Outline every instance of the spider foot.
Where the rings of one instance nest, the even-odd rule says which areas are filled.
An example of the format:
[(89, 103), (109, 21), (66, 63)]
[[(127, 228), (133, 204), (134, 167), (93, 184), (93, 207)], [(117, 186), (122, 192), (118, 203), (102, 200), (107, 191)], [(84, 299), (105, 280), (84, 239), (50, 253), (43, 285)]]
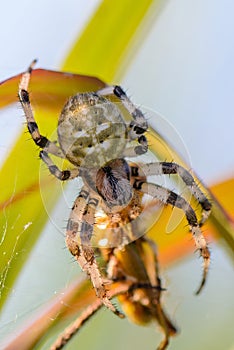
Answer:
[(89, 246), (84, 246), (82, 245), (78, 247), (76, 243), (75, 244), (74, 239), (75, 238), (71, 239), (68, 234), (67, 239), (67, 244), (69, 249), (74, 256), (83, 271), (87, 273), (90, 277), (92, 283), (95, 290), (96, 295), (106, 307), (112, 311), (116, 315), (121, 318), (123, 318), (126, 316), (118, 310), (113, 304), (108, 296), (106, 287), (105, 286), (105, 281), (100, 272), (94, 253), (93, 248)]
[(198, 289), (195, 294), (198, 295), (202, 290), (206, 282), (208, 272), (210, 263), (210, 252), (208, 248), (209, 247), (205, 247), (200, 249), (200, 254), (203, 259), (203, 273), (202, 280)]
[[(116, 308), (110, 300), (107, 294), (107, 291), (104, 285), (103, 280), (101, 283), (101, 286), (98, 288), (95, 287), (96, 294), (98, 298), (102, 301), (103, 305), (104, 305), (109, 309), (116, 315), (121, 318), (125, 318), (125, 315)], [(93, 281), (91, 275), (90, 276), (92, 281)]]
[(24, 90), (28, 91), (29, 80), (30, 82), (30, 76), (35, 65), (36, 65), (37, 61), (37, 59), (34, 59), (31, 63), (26, 71), (22, 75), (19, 86), (19, 96), (21, 101), (21, 91)]
[(27, 70), (28, 73), (32, 73), (31, 72), (34, 68), (38, 60), (39, 59), (34, 59), (29, 66)]

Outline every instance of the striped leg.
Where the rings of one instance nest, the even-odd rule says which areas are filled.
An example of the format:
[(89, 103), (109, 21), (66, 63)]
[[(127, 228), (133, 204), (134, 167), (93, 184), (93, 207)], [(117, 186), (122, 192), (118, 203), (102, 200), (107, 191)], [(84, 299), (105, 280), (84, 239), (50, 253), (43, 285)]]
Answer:
[(45, 150), (45, 151), (61, 158), (65, 158), (65, 157), (61, 149), (53, 142), (52, 142), (45, 137), (40, 134), (38, 126), (34, 118), (29, 96), (28, 89), (32, 71), (36, 63), (36, 60), (34, 60), (29, 67), (25, 73), (23, 73), (20, 82), (18, 92), (19, 99), (23, 109), (26, 118), (28, 130), (32, 137), (36, 145)]
[(85, 188), (83, 188), (76, 200), (73, 207), (68, 221), (66, 237), (66, 242), (69, 249), (72, 254), (76, 259), (83, 271), (84, 271), (89, 275), (96, 292), (97, 297), (101, 299), (102, 303), (114, 313), (123, 319), (124, 315), (117, 310), (111, 302), (107, 294), (103, 279), (96, 261), (94, 250), (91, 245), (91, 240), (93, 233), (93, 229), (95, 217), (95, 211), (99, 201), (95, 198), (91, 198)]
[(135, 147), (129, 149), (125, 155), (124, 153), (124, 157), (126, 156), (131, 157), (143, 154), (147, 152), (148, 148), (148, 143), (146, 138), (143, 134), (148, 130), (148, 124), (142, 111), (134, 105), (126, 94), (120, 86), (108, 86), (98, 91), (98, 94), (106, 96), (107, 95), (115, 95), (122, 103), (127, 110), (131, 115), (133, 119), (130, 123), (129, 128), (130, 128), (129, 133), (130, 140), (137, 140), (139, 143), (139, 145)]
[(190, 227), (196, 247), (198, 248), (203, 259), (204, 266), (203, 267), (203, 275), (201, 283), (195, 294), (199, 294), (203, 287), (206, 281), (208, 271), (210, 262), (210, 253), (208, 248), (207, 243), (202, 233), (195, 213), (193, 209), (185, 199), (174, 192), (155, 184), (149, 183), (139, 180), (135, 180), (133, 186), (136, 190), (140, 190), (141, 192), (149, 194), (153, 197), (158, 199), (160, 201), (165, 204), (169, 204), (183, 210)]
[(69, 180), (73, 179), (79, 176), (79, 170), (80, 169), (76, 168), (69, 170), (62, 170), (62, 171), (56, 166), (48, 155), (45, 151), (41, 151), (39, 155), (40, 157), (47, 166), (51, 174), (55, 176), (58, 179), (62, 181)]
[(185, 184), (188, 188), (193, 196), (197, 199), (202, 208), (202, 216), (199, 225), (202, 226), (209, 216), (211, 211), (211, 204), (205, 195), (198, 186), (190, 172), (181, 166), (175, 163), (169, 162), (158, 162), (156, 163), (142, 164), (140, 168), (138, 167), (131, 167), (132, 172), (132, 176), (137, 177), (146, 177), (151, 175), (176, 174), (183, 180)]

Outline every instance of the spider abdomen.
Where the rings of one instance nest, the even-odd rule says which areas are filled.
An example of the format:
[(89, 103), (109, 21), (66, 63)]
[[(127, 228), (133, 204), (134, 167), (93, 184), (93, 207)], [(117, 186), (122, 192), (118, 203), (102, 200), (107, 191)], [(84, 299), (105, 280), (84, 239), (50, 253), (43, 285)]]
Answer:
[(132, 187), (130, 183), (130, 168), (128, 164), (125, 159), (116, 159), (109, 162), (103, 167), (98, 170), (96, 177), (96, 188), (98, 192), (104, 200), (109, 208), (113, 208), (119, 206), (127, 206), (131, 199), (133, 194)]
[(74, 96), (69, 99), (65, 105), (61, 113), (58, 124), (58, 137), (60, 145), (67, 159), (76, 166), (81, 166), (87, 168), (99, 168), (109, 161), (114, 158), (121, 158), (122, 154), (127, 142), (127, 128), (123, 117), (120, 111), (116, 105), (107, 99), (95, 93), (82, 93)]

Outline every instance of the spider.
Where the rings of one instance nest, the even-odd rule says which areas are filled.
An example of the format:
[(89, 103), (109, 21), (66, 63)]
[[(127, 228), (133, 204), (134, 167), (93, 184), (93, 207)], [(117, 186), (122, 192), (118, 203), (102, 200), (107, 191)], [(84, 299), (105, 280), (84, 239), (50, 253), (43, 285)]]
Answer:
[[(146, 194), (165, 205), (170, 205), (179, 208), (184, 212), (192, 234), (195, 244), (203, 259), (203, 274), (201, 283), (196, 293), (200, 293), (206, 281), (210, 260), (210, 253), (205, 239), (200, 228), (207, 219), (211, 211), (211, 204), (199, 187), (190, 172), (178, 164), (171, 162), (129, 162), (127, 158), (140, 157), (148, 152), (148, 144), (146, 134), (148, 127), (147, 121), (141, 110), (134, 105), (120, 86), (108, 86), (95, 92), (78, 93), (68, 99), (61, 112), (58, 122), (57, 132), (58, 136), (58, 144), (41, 135), (32, 110), (28, 88), (32, 71), (36, 61), (35, 59), (26, 72), (22, 74), (19, 86), (18, 96), (26, 118), (28, 131), (36, 145), (40, 147), (40, 158), (47, 166), (51, 174), (61, 181), (70, 180), (81, 176), (83, 186), (73, 205), (66, 229), (66, 243), (69, 250), (84, 271), (89, 275), (99, 301), (119, 317), (123, 318), (124, 314), (117, 309), (111, 300), (111, 295), (108, 291), (106, 278), (102, 274), (96, 259), (94, 246), (98, 244), (95, 233), (95, 229), (104, 225), (104, 230), (109, 232), (102, 241), (109, 247), (116, 247), (120, 250), (130, 243), (139, 239), (136, 223), (144, 211), (143, 196)], [(148, 182), (147, 178), (152, 175), (164, 175), (178, 174), (202, 208), (202, 214), (199, 222), (191, 205), (180, 195), (160, 185)], [(60, 170), (51, 159), (49, 154), (69, 161), (74, 167), (70, 170)], [(112, 249), (108, 263), (110, 267), (110, 261), (116, 261), (112, 269), (119, 270), (119, 264)], [(113, 98), (119, 101), (121, 105), (130, 116), (129, 122), (125, 117), (121, 109), (113, 102)], [(160, 284), (155, 285), (148, 281), (148, 288), (144, 285), (146, 289), (160, 289)], [(112, 281), (118, 278), (119, 273), (112, 273), (107, 277)], [(136, 285), (128, 287), (133, 291), (137, 289)], [(137, 288), (143, 289), (141, 280)]]

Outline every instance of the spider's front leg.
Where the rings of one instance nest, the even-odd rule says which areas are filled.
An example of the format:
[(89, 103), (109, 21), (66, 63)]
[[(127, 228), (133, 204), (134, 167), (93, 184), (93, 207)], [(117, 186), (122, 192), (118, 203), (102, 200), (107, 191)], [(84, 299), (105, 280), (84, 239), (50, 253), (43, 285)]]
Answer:
[(79, 195), (75, 201), (67, 225), (66, 242), (70, 251), (77, 261), (82, 269), (84, 271), (89, 275), (97, 296), (101, 300), (104, 305), (121, 318), (125, 317), (122, 313), (117, 310), (111, 302), (109, 297), (108, 297), (103, 278), (101, 274), (95, 258), (94, 250), (91, 245), (91, 240), (93, 233), (93, 229), (96, 209), (98, 204), (98, 199), (90, 197), (89, 193), (85, 187), (83, 187)]
[(18, 94), (22, 107), (24, 111), (27, 123), (28, 130), (31, 135), (34, 142), (38, 146), (43, 150), (39, 152), (40, 157), (47, 166), (52, 175), (63, 181), (77, 177), (79, 174), (78, 168), (73, 169), (69, 170), (65, 170), (61, 171), (52, 161), (48, 155), (48, 153), (52, 154), (60, 158), (65, 158), (65, 156), (61, 149), (55, 143), (50, 141), (46, 137), (41, 135), (37, 124), (34, 117), (29, 97), (28, 88), (33, 68), (37, 60), (34, 60), (25, 73), (23, 73), (20, 81)]

